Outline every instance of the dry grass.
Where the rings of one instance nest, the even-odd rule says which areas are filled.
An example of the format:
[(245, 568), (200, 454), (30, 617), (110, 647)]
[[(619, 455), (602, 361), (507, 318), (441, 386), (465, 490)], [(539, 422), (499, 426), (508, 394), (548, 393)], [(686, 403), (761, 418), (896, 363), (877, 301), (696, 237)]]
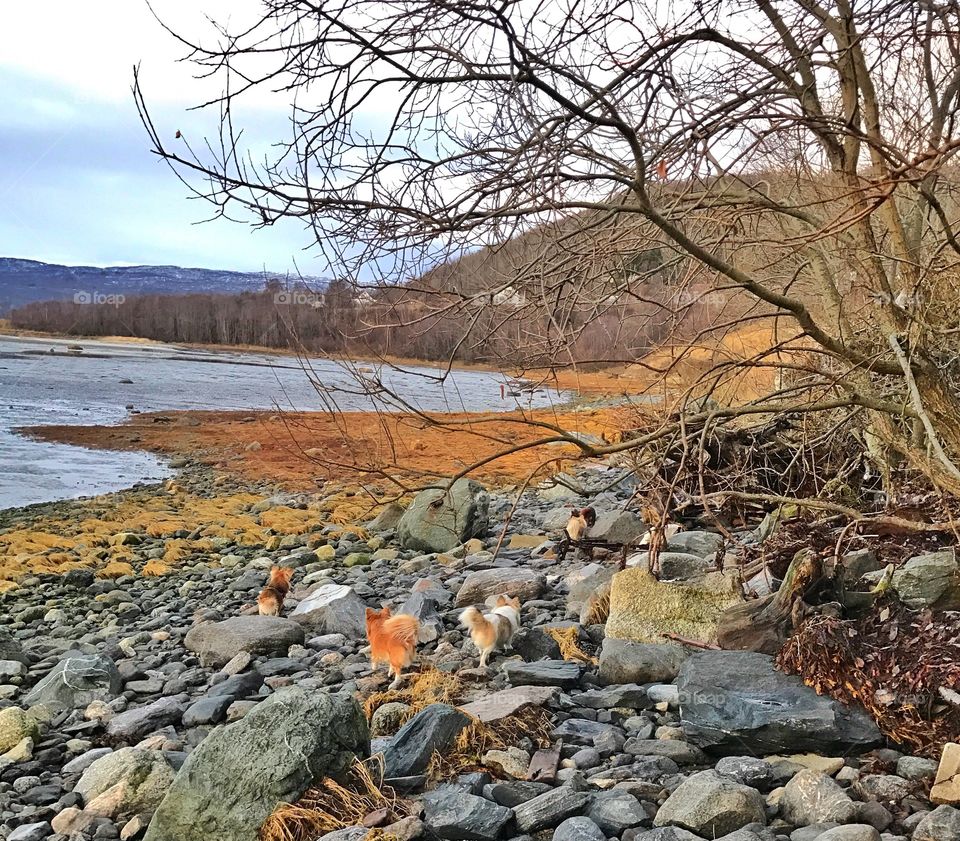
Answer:
[(449, 779), (467, 771), (482, 769), (489, 771), (494, 770), (483, 765), (481, 759), (487, 751), (497, 749), (501, 750), (516, 744), (524, 738), (530, 738), (541, 748), (550, 744), (550, 735), (553, 729), (550, 712), (541, 707), (531, 705), (521, 709), (518, 713), (491, 724), (475, 719), (461, 732), (453, 748), (444, 754), (435, 753), (427, 770), (428, 777), (435, 781)]
[(579, 662), (587, 664), (598, 664), (598, 659), (582, 650), (578, 644), (579, 632), (579, 627), (570, 627), (568, 628), (550, 628), (546, 632), (557, 642), (564, 660)]
[[(282, 804), (266, 819), (259, 832), (259, 841), (312, 841), (319, 836), (342, 828), (360, 825), (367, 814), (386, 808), (397, 820), (411, 813), (409, 805), (398, 798), (390, 787), (382, 785), (382, 767), (375, 765), (373, 769), (367, 764), (357, 761), (348, 773), (346, 786), (326, 777), (316, 786), (310, 789), (294, 804)], [(367, 837), (369, 841), (392, 841), (393, 837), (375, 828)]]
[(364, 703), (364, 712), (369, 722), (377, 708), (387, 703), (394, 702), (406, 703), (411, 708), (406, 718), (407, 720), (426, 707), (435, 703), (457, 703), (463, 696), (463, 686), (457, 675), (444, 672), (434, 668), (424, 668), (406, 688), (375, 693), (368, 697)]

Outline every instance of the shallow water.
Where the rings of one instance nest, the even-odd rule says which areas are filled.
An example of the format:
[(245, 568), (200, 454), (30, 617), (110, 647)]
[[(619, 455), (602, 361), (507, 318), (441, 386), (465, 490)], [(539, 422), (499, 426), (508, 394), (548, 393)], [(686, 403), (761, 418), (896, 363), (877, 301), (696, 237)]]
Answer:
[[(161, 480), (172, 473), (163, 461), (149, 454), (86, 449), (75, 446), (34, 441), (13, 431), (18, 427), (48, 424), (112, 424), (121, 422), (132, 410), (151, 411), (194, 409), (232, 410), (257, 409), (369, 411), (380, 408), (415, 408), (425, 411), (503, 411), (552, 405), (560, 396), (551, 391), (513, 391), (503, 376), (485, 372), (455, 371), (441, 384), (436, 369), (412, 368), (399, 371), (359, 362), (352, 373), (338, 363), (316, 358), (303, 364), (296, 358), (261, 354), (189, 350), (161, 344), (135, 344), (0, 336), (0, 508), (109, 492), (141, 482)], [(84, 348), (79, 352), (70, 350), (71, 345)], [(401, 398), (391, 398), (383, 388)]]

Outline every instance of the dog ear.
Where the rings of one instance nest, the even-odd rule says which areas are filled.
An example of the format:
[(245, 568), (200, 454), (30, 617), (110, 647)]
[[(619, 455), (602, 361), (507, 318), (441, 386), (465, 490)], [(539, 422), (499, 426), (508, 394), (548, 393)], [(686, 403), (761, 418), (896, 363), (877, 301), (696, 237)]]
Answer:
[(378, 612), (374, 609), (366, 606), (365, 613), (366, 619), (370, 619), (378, 616)]
[(383, 605), (380, 615), (386, 618), (391, 616), (392, 614), (391, 610), (389, 606)]

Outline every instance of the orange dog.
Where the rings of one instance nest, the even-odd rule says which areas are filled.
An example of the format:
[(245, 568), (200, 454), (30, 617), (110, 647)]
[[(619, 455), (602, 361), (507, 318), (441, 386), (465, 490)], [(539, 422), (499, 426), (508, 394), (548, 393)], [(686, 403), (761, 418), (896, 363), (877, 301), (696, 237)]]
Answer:
[(366, 608), (366, 623), (367, 635), (371, 648), (371, 662), (374, 669), (381, 663), (387, 663), (389, 667), (388, 674), (394, 677), (391, 688), (400, 686), (402, 669), (412, 664), (419, 635), (419, 622), (416, 617), (406, 614), (391, 615), (389, 607), (385, 607), (380, 611)]
[(269, 581), (258, 597), (259, 615), (279, 616), (281, 612), (285, 598), (290, 588), (290, 581), (295, 569), (287, 567), (272, 566)]

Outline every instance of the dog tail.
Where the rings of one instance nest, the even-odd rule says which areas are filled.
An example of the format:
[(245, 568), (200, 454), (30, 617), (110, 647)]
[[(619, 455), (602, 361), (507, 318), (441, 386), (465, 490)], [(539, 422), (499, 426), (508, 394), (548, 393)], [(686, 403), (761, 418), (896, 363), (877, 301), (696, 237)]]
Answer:
[(385, 625), (384, 629), (394, 641), (407, 646), (414, 646), (418, 640), (420, 624), (418, 619), (412, 615), (404, 614), (399, 614), (390, 618)]
[(479, 629), (489, 627), (492, 623), (484, 616), (482, 612), (475, 607), (472, 606), (465, 609), (460, 615), (459, 619), (462, 625), (472, 632)]

